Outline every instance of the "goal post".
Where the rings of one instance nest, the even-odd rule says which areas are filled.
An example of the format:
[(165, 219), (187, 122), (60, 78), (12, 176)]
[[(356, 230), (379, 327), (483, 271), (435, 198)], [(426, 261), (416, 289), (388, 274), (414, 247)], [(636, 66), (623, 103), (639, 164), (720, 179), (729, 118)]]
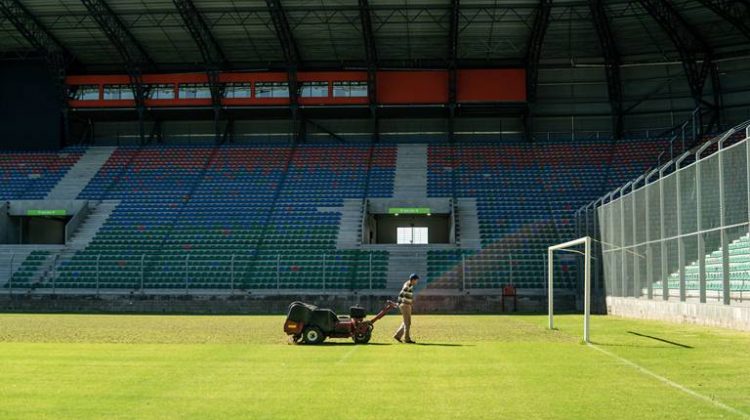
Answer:
[(590, 341), (589, 328), (591, 297), (591, 237), (586, 236), (575, 240), (548, 247), (547, 255), (548, 295), (548, 307), (549, 329), (554, 329), (554, 251), (581, 252), (569, 249), (577, 246), (584, 245), (584, 317), (583, 338), (586, 343)]

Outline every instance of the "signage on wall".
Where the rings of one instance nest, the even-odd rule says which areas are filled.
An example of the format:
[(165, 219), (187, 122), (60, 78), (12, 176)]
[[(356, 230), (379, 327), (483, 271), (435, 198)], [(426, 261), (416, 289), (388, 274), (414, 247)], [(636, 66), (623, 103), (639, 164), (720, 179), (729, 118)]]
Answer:
[(66, 209), (30, 209), (32, 210), (27, 210), (26, 215), (29, 216), (66, 216), (67, 214)]
[(425, 208), (397, 207), (395, 208), (389, 208), (388, 211), (389, 214), (397, 215), (402, 214), (412, 214), (427, 215), (431, 214), (431, 208)]

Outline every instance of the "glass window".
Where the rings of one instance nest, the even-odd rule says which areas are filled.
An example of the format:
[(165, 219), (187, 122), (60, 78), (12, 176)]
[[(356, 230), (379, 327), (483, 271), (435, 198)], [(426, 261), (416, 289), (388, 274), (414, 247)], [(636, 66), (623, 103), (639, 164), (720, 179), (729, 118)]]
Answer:
[(78, 100), (99, 100), (99, 85), (78, 85), (73, 94), (73, 99)]
[(211, 99), (211, 92), (210, 88), (208, 84), (180, 84), (178, 93), (180, 99)]
[(334, 82), (333, 89), (333, 97), (368, 97), (367, 82), (363, 81), (340, 81), (338, 82)]
[(288, 84), (285, 82), (257, 82), (256, 85), (256, 98), (285, 98), (289, 97)]
[(133, 89), (128, 85), (104, 85), (103, 100), (130, 100), (134, 99)]
[(328, 82), (302, 82), (301, 95), (303, 97), (328, 97)]
[(174, 99), (174, 86), (171, 84), (157, 84), (153, 85), (148, 85), (148, 99)]
[(228, 83), (225, 87), (224, 96), (227, 98), (251, 98), (251, 83)]
[(428, 228), (424, 227), (397, 227), (397, 244), (428, 244)]

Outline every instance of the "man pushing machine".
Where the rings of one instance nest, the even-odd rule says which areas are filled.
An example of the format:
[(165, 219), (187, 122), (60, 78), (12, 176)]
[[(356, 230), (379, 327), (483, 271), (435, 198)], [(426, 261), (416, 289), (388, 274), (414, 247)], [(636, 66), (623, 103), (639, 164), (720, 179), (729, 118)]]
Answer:
[(402, 287), (397, 300), (403, 319), (402, 323), (392, 338), (400, 342), (411, 343), (416, 343), (411, 339), (410, 332), (412, 308), (414, 298), (414, 292), (413, 290), (419, 279), (419, 277), (416, 273), (412, 273), (409, 278)]

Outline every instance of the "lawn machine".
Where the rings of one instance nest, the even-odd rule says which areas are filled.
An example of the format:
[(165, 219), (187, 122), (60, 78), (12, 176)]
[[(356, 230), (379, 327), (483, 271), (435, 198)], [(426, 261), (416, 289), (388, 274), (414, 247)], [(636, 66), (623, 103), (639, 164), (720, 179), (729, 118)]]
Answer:
[(351, 306), (349, 315), (337, 315), (330, 309), (325, 309), (309, 304), (301, 302), (294, 302), (290, 304), (287, 318), (283, 329), (290, 337), (290, 343), (318, 344), (323, 342), (326, 338), (347, 338), (351, 337), (356, 344), (365, 344), (370, 341), (374, 323), (385, 315), (392, 309), (398, 306), (395, 302), (387, 301), (382, 310), (371, 319), (367, 320), (365, 309), (358, 306)]

